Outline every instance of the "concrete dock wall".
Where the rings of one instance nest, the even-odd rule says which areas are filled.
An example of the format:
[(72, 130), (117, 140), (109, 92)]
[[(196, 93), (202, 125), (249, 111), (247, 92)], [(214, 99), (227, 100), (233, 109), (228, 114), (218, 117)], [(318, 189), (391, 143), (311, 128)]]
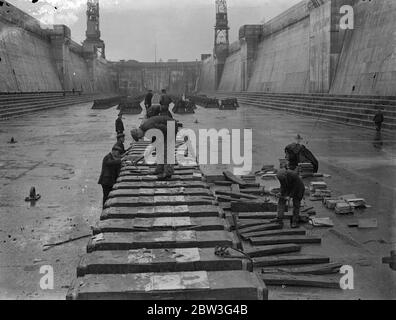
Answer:
[(48, 29), (43, 29), (37, 20), (5, 1), (0, 10), (0, 92), (27, 92), (46, 91), (79, 90), (83, 89), (85, 93), (102, 92), (111, 92), (115, 90), (112, 74), (108, 65), (98, 60), (94, 54), (87, 55), (83, 50), (82, 46), (71, 40), (69, 28), (60, 24)]
[[(396, 1), (392, 0), (371, 1), (359, 0), (304, 0), (278, 16), (261, 26), (260, 34), (255, 38), (241, 30), (252, 25), (242, 26), (239, 35), (240, 51), (232, 51), (227, 59), (218, 90), (224, 92), (236, 92), (240, 91), (278, 93), (325, 93), (345, 95), (367, 95), (390, 96), (396, 95), (396, 39), (395, 35)], [(214, 91), (206, 84), (211, 83), (214, 71), (208, 59), (202, 67), (199, 91), (204, 92)], [(341, 22), (347, 12), (340, 10), (344, 5), (353, 8), (352, 16), (354, 24), (352, 29), (341, 27)], [(348, 25), (352, 19), (348, 19)]]

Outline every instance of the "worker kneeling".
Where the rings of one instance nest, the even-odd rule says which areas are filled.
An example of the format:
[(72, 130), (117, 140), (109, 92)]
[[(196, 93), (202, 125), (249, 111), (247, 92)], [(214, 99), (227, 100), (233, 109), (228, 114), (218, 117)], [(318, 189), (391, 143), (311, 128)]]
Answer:
[(305, 188), (304, 184), (302, 180), (296, 172), (288, 170), (282, 170), (276, 175), (280, 183), (280, 192), (278, 204), (278, 217), (276, 222), (283, 226), (284, 215), (288, 201), (287, 202), (288, 197), (293, 199), (293, 214), (291, 220), (291, 227), (296, 228), (299, 226), (301, 202), (304, 197), (305, 192)]
[[(157, 167), (154, 174), (157, 175), (159, 180), (169, 180), (174, 173), (175, 153), (175, 139), (179, 125), (178, 127), (176, 121), (168, 116), (161, 115), (163, 116), (155, 116), (146, 120), (138, 129), (133, 129), (131, 132), (132, 138), (137, 142), (145, 136), (151, 138), (155, 137), (156, 144), (162, 144), (163, 148), (157, 148)], [(153, 129), (156, 129), (160, 131), (154, 131)]]

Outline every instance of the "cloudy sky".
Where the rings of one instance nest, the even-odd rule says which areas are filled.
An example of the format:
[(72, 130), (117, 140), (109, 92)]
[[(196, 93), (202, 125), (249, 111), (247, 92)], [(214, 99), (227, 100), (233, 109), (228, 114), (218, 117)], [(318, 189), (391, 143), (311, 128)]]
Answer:
[[(201, 53), (211, 53), (213, 48), (215, 16), (215, 0), (100, 0), (100, 18), (102, 38), (106, 44), (106, 55), (109, 60), (132, 59), (143, 61), (154, 61), (155, 53), (155, 48), (157, 45), (157, 58), (167, 59), (178, 59), (184, 61), (199, 59)], [(34, 4), (29, 0), (10, 0), (9, 2), (46, 23), (59, 23), (68, 25), (71, 29), (73, 40), (80, 42), (84, 40), (86, 25), (86, 0), (40, 0)], [(228, 0), (228, 7), (231, 41), (237, 40), (239, 27), (244, 24), (253, 24), (262, 22), (270, 19), (301, 0)]]

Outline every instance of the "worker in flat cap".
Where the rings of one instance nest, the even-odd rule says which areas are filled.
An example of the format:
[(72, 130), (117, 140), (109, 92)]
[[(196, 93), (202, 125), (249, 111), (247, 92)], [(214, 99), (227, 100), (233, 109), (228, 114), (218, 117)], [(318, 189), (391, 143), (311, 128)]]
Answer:
[(124, 125), (122, 119), (122, 115), (121, 111), (118, 115), (118, 116), (115, 122), (115, 126), (116, 132), (117, 134), (124, 133), (125, 130)]
[(168, 164), (167, 153), (167, 134), (173, 134), (176, 136), (178, 128), (177, 122), (175, 125), (175, 132), (167, 132), (168, 128), (168, 122), (176, 122), (174, 119), (164, 115), (161, 116), (156, 116), (152, 117), (144, 122), (140, 127), (132, 130), (131, 132), (132, 138), (136, 141), (138, 141), (144, 137), (147, 131), (151, 129), (156, 129), (160, 130), (163, 134), (164, 138), (164, 155), (163, 159), (158, 159), (158, 151), (157, 154), (157, 167), (153, 174), (158, 175), (158, 180), (169, 180), (172, 176), (174, 172), (174, 164)]
[(280, 170), (277, 175), (277, 177), (280, 183), (280, 194), (275, 195), (279, 198), (278, 205), (278, 217), (274, 222), (278, 223), (283, 227), (284, 214), (286, 210), (287, 203), (288, 198), (293, 198), (293, 214), (291, 220), (291, 228), (298, 228), (299, 224), (300, 216), (300, 212), (301, 202), (304, 196), (305, 192), (305, 186), (302, 180), (299, 175), (295, 172), (290, 170)]
[(121, 150), (121, 155), (124, 155), (126, 151), (125, 148), (124, 144), (125, 140), (125, 135), (124, 133), (121, 133), (117, 134), (117, 141), (115, 145), (113, 146), (119, 146), (122, 151)]
[(109, 195), (119, 175), (121, 167), (121, 160), (122, 150), (119, 146), (115, 145), (112, 149), (111, 153), (107, 154), (104, 158), (102, 162), (102, 167), (101, 174), (99, 179), (98, 184), (102, 185), (103, 193), (103, 209), (104, 207)]

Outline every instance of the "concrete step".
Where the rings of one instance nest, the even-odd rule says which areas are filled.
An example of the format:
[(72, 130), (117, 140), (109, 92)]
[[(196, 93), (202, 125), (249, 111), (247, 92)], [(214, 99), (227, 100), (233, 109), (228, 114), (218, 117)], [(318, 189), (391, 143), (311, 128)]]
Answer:
[[(0, 95), (0, 104), (7, 103), (7, 102), (24, 101), (39, 99), (43, 100), (58, 97), (63, 97), (63, 93), (55, 93), (53, 94), (40, 94), (12, 95)], [(70, 96), (74, 96), (71, 94), (66, 94), (66, 97)], [(76, 97), (79, 94), (75, 94)]]
[(5, 112), (0, 112), (0, 120), (6, 120), (10, 118), (21, 116), (32, 113), (45, 110), (54, 108), (70, 106), (70, 105), (86, 103), (92, 101), (93, 98), (88, 98), (88, 97), (84, 99), (63, 101), (59, 103), (55, 103), (47, 105), (41, 105), (33, 107), (24, 107), (17, 110), (12, 110)]
[[(326, 106), (319, 103), (302, 102), (298, 102), (290, 100), (278, 100), (276, 99), (266, 100), (246, 99), (244, 98), (239, 101), (246, 103), (263, 103), (261, 102), (277, 103), (285, 105), (289, 105), (291, 107), (309, 107), (319, 110), (317, 111), (328, 112), (335, 111), (344, 112), (346, 116), (357, 117), (362, 118), (366, 118), (371, 121), (372, 121), (376, 111), (362, 108), (352, 108), (346, 107), (342, 105), (336, 105)], [(385, 118), (388, 123), (396, 123), (396, 111), (388, 112), (390, 111), (384, 111)]]

